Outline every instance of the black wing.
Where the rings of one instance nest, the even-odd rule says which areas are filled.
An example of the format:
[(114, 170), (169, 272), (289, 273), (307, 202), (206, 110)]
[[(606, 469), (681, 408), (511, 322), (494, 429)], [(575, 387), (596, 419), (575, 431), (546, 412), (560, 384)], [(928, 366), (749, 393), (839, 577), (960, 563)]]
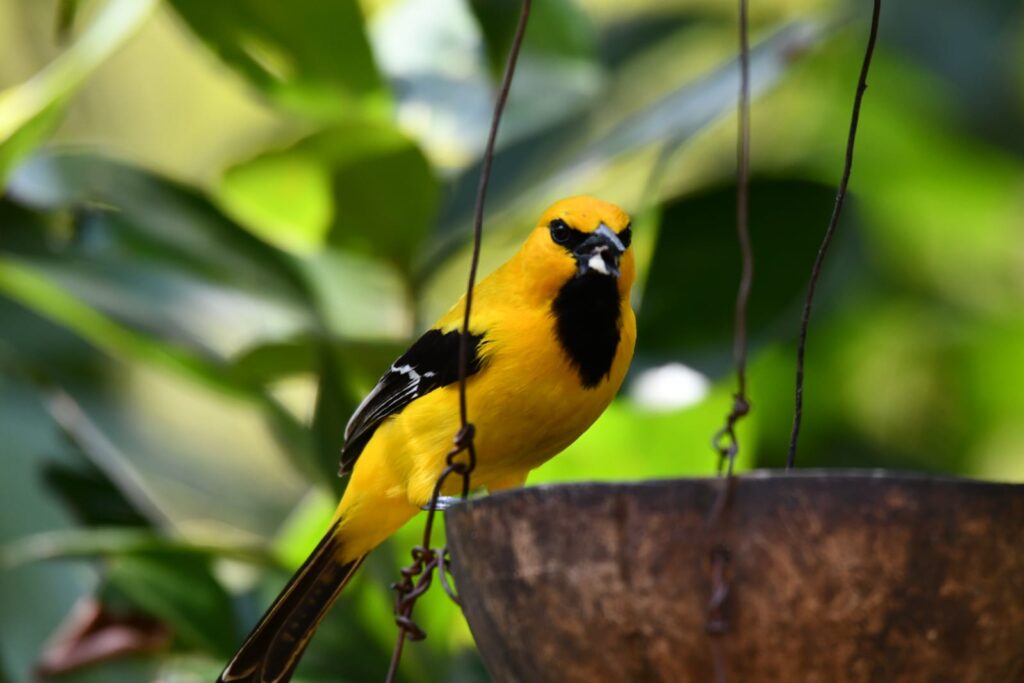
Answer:
[[(412, 401), (438, 388), (458, 382), (459, 331), (443, 332), (432, 328), (419, 338), (401, 357), (396, 360), (358, 407), (347, 424), (339, 474), (350, 472), (356, 460), (375, 431), (386, 418), (399, 413)], [(470, 333), (469, 338), (469, 359), (468, 376), (478, 372), (481, 366), (479, 352), (484, 336)]]

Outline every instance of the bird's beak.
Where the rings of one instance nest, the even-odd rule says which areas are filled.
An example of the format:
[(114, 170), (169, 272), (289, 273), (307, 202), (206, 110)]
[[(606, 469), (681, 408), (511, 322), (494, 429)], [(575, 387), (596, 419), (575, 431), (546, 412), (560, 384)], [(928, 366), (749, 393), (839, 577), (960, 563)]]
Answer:
[(603, 275), (615, 277), (619, 276), (619, 261), (626, 248), (615, 232), (606, 225), (602, 223), (588, 238), (573, 251), (578, 267), (578, 276), (593, 272)]

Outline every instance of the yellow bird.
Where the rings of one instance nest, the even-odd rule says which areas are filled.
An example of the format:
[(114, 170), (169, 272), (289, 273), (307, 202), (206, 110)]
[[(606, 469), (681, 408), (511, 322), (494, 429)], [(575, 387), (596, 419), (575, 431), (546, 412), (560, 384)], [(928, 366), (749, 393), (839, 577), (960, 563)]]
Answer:
[[(467, 381), (467, 411), (476, 428), (477, 465), (471, 483), (494, 491), (521, 486), (532, 470), (571, 444), (598, 418), (621, 386), (634, 352), (636, 325), (629, 299), (635, 271), (629, 216), (618, 206), (581, 195), (551, 205), (515, 255), (475, 287), (471, 312), (469, 377)], [(352, 475), (328, 532), (268, 610), (219, 678), (221, 683), (277, 683), (288, 681), (315, 629), (368, 552), (390, 536), (427, 504), (459, 425), (458, 351), (465, 301), (460, 301), (396, 360), (357, 409), (346, 427), (341, 470)], [(459, 477), (452, 477), (450, 493), (458, 491)]]

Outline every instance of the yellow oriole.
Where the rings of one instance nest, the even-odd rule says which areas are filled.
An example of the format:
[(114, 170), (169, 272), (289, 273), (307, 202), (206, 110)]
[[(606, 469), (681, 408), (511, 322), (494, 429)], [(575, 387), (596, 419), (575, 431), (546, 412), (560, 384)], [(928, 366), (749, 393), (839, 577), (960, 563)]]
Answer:
[[(550, 206), (518, 253), (475, 287), (470, 330), (470, 358), (467, 403), (479, 459), (471, 482), (492, 491), (522, 486), (529, 472), (568, 446), (596, 420), (618, 391), (633, 356), (636, 328), (629, 298), (635, 272), (629, 216), (619, 207), (590, 197), (573, 197)], [(347, 425), (340, 469), (352, 475), (327, 534), (268, 610), (221, 675), (220, 682), (287, 682), (318, 624), (368, 552), (385, 540), (427, 504), (459, 426), (458, 350), (465, 305), (461, 300), (393, 364), (357, 409)], [(452, 494), (461, 483), (452, 480)]]

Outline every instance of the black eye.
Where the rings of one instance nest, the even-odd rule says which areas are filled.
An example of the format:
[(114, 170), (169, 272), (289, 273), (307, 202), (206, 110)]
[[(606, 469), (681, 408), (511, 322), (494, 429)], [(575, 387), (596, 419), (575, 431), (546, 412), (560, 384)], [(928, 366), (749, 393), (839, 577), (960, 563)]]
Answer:
[(624, 247), (627, 248), (630, 246), (632, 237), (631, 224), (623, 230), (617, 234)]
[(560, 219), (555, 219), (549, 225), (551, 237), (555, 243), (563, 245), (567, 243), (571, 236), (571, 230), (567, 224)]

